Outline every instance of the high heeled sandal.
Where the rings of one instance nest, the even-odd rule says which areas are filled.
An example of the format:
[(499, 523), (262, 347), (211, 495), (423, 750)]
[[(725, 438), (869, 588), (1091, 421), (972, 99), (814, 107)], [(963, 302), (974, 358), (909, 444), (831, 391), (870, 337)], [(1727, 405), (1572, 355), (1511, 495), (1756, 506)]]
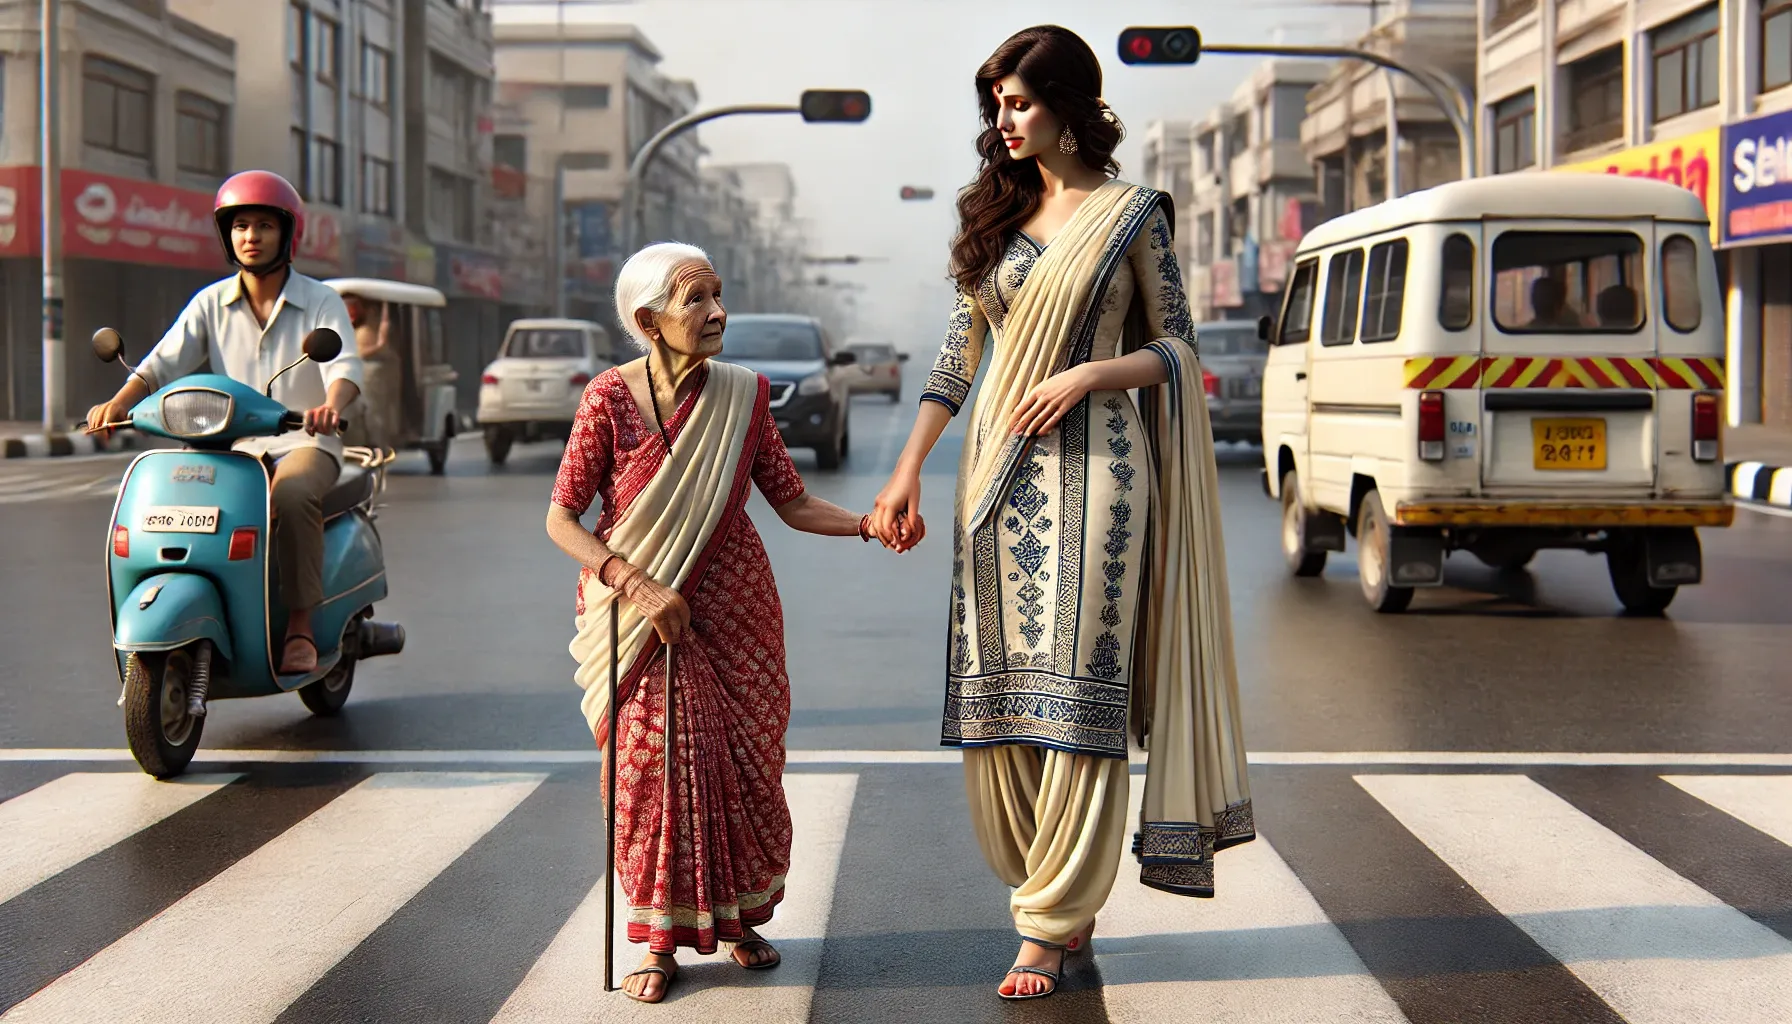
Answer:
[(1085, 952), (1091, 948), (1094, 935), (1094, 923), (1092, 920), (1087, 933), (1086, 941), (1078, 941), (1084, 940), (1084, 936), (1080, 935), (1073, 937), (1065, 947), (1067, 954), (1077, 954)]
[(1047, 978), (1052, 982), (1051, 987), (1039, 992), (1025, 993), (1004, 993), (998, 987), (998, 997), (1008, 1001), (1021, 1001), (1042, 998), (1055, 994), (1059, 985), (1063, 971), (1063, 960), (1068, 951), (1066, 945), (1051, 943), (1028, 936), (1022, 935), (1023, 941), (1060, 952), (1059, 970), (1054, 971), (1041, 967), (1018, 965), (1010, 968), (1004, 978), (1019, 974), (1029, 974)]

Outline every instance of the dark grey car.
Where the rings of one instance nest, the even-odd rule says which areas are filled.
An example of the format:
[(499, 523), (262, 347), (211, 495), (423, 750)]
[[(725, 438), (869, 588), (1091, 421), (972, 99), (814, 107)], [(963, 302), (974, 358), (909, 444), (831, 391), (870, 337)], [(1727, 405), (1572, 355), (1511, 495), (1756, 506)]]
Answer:
[(1256, 321), (1219, 321), (1196, 325), (1196, 336), (1213, 432), (1216, 440), (1261, 444), (1262, 377), (1269, 345), (1260, 336)]
[(856, 373), (856, 355), (848, 350), (836, 350), (825, 328), (813, 317), (779, 314), (735, 314), (728, 317), (720, 359), (748, 367), (766, 376), (770, 382), (770, 410), (787, 447), (814, 449), (819, 467), (825, 470), (838, 469), (850, 446), (849, 413), (851, 379)]

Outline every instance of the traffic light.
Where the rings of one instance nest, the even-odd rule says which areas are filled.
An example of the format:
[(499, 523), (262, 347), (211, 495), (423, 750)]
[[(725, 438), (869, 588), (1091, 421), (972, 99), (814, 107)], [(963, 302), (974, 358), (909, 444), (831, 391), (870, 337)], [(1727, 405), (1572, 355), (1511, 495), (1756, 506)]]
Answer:
[(1193, 64), (1199, 59), (1201, 48), (1201, 35), (1195, 27), (1129, 27), (1120, 34), (1118, 47), (1120, 59), (1127, 64)]
[(847, 122), (854, 123), (866, 121), (871, 112), (871, 98), (867, 92), (854, 90), (805, 90), (801, 97), (800, 108), (803, 119), (808, 122)]
[(904, 201), (929, 200), (933, 198), (933, 189), (924, 187), (903, 186), (900, 191), (900, 198)]

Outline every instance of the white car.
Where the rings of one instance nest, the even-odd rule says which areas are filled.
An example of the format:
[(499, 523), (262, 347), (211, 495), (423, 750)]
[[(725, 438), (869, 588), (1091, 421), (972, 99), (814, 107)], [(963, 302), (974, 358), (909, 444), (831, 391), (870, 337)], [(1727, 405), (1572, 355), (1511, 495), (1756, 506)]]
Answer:
[(484, 370), (477, 412), (491, 464), (502, 465), (515, 441), (532, 441), (548, 436), (567, 437), (587, 384), (596, 376), (629, 358), (607, 329), (591, 321), (566, 319), (521, 319), (512, 322), (497, 358)]

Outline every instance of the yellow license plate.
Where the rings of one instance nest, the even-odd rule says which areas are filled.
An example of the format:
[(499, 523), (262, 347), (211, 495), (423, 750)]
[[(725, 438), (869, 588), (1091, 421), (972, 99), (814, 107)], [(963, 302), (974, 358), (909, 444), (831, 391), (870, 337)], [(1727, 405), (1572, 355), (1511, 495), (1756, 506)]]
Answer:
[(1606, 443), (1606, 421), (1602, 418), (1537, 418), (1532, 420), (1534, 467), (1538, 470), (1603, 470), (1607, 468)]

